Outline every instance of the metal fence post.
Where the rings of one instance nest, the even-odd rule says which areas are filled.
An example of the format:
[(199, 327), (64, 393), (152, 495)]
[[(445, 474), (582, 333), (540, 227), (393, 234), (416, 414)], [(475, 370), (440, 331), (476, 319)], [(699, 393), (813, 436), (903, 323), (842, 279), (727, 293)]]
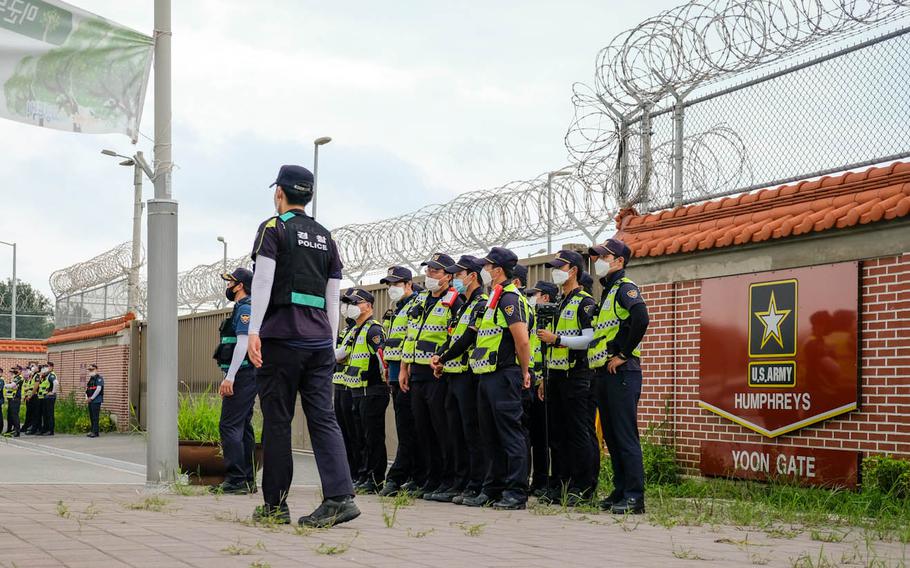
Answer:
[(641, 212), (648, 212), (650, 207), (649, 198), (650, 181), (652, 170), (651, 139), (651, 108), (649, 104), (642, 107), (642, 114), (640, 124), (640, 157), (639, 200)]
[(681, 97), (677, 97), (673, 112), (673, 124), (674, 128), (673, 147), (673, 198), (674, 206), (678, 207), (682, 205), (683, 199), (683, 153), (684, 119), (685, 106)]
[(621, 116), (620, 123), (618, 153), (618, 175), (616, 179), (618, 202), (624, 207), (628, 198), (628, 151), (629, 125), (626, 116)]

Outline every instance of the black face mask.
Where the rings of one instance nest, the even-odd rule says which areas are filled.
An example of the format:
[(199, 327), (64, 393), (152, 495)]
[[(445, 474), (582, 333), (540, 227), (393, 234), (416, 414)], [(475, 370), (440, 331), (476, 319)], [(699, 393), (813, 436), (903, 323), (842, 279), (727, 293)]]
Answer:
[(346, 316), (345, 321), (345, 323), (350, 327), (355, 325), (356, 324), (356, 320), (352, 318), (347, 318)]
[(235, 300), (236, 294), (235, 289), (234, 291), (235, 286), (226, 289), (225, 295), (228, 300), (232, 302)]

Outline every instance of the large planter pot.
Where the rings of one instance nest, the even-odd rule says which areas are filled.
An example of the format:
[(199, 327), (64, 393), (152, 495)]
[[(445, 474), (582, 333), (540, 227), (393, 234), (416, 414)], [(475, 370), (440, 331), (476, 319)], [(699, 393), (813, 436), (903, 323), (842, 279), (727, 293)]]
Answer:
[[(180, 468), (184, 473), (188, 474), (190, 483), (194, 485), (217, 485), (225, 480), (226, 467), (220, 445), (216, 443), (187, 440), (180, 440), (178, 458)], [(254, 455), (254, 464), (258, 472), (262, 466), (262, 444), (257, 444)]]

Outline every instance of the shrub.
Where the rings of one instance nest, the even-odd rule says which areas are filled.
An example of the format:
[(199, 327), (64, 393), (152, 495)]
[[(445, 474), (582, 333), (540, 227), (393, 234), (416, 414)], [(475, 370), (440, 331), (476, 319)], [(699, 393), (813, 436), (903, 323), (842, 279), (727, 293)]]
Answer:
[(862, 474), (863, 478), (862, 487), (864, 491), (877, 491), (883, 494), (901, 499), (910, 498), (910, 461), (897, 459), (884, 455), (877, 455), (864, 458), (862, 464)]
[[(87, 406), (82, 398), (77, 399), (76, 392), (72, 391), (65, 396), (58, 396), (55, 406), (55, 432), (65, 434), (77, 434), (90, 432), (90, 421)], [(116, 430), (108, 410), (102, 409), (99, 420), (99, 429), (104, 433)], [(24, 424), (26, 410), (26, 406), (23, 402), (20, 409), (20, 423)]]
[[(220, 443), (220, 433), (219, 426), (221, 413), (222, 399), (217, 395), (207, 390), (202, 393), (192, 393), (180, 392), (178, 399), (178, 413), (177, 422), (179, 439), (213, 443)], [(261, 414), (257, 409), (253, 416), (253, 425), (256, 442), (261, 442), (262, 426), (262, 419)]]

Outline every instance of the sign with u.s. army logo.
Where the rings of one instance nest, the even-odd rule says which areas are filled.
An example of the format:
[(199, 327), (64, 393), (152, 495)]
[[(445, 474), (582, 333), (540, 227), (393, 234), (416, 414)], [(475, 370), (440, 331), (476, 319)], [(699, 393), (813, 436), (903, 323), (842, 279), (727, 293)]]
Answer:
[(858, 405), (859, 375), (858, 360), (859, 270), (857, 261), (829, 265), (707, 279), (701, 283), (699, 406), (771, 439), (856, 409)]

